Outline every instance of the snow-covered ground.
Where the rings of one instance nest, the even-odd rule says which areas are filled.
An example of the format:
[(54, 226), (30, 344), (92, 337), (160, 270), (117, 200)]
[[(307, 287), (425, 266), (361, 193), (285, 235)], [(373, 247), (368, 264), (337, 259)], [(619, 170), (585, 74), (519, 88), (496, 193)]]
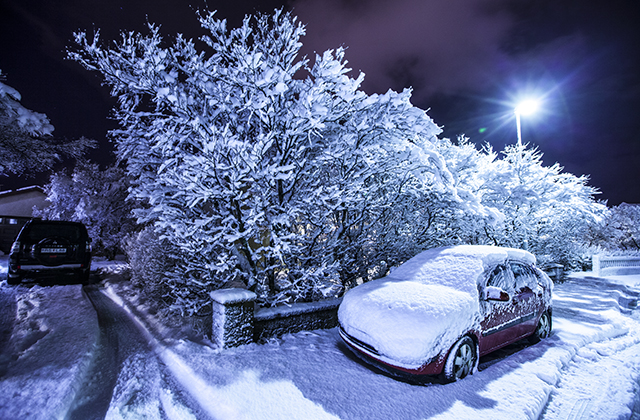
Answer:
[[(336, 329), (311, 331), (288, 335), (262, 345), (254, 344), (217, 352), (204, 344), (158, 337), (151, 321), (144, 316), (145, 307), (131, 308), (141, 333), (146, 336), (164, 370), (189, 398), (178, 398), (163, 380), (147, 383), (123, 366), (117, 381), (107, 418), (137, 418), (144, 412), (147, 418), (192, 419), (206, 417), (217, 419), (553, 419), (580, 418), (605, 419), (640, 419), (640, 311), (637, 307), (640, 290), (640, 276), (625, 276), (600, 280), (582, 272), (554, 288), (554, 329), (551, 338), (532, 346), (518, 344), (481, 360), (480, 371), (458, 383), (414, 385), (378, 373), (354, 358), (341, 342)], [(81, 378), (88, 368), (98, 333), (96, 315), (79, 286), (26, 287), (8, 288), (3, 282), (0, 293), (19, 313), (8, 342), (1, 345), (0, 418), (62, 418)], [(128, 397), (133, 390), (143, 390), (156, 399), (159, 409), (146, 411), (134, 406), (142, 400)], [(103, 290), (105, 294), (121, 305), (128, 306), (121, 298), (123, 284), (114, 281)]]
[(84, 374), (90, 366), (99, 334), (99, 330), (96, 313), (84, 294), (80, 285), (43, 287), (35, 286), (29, 288), (24, 286), (8, 288), (3, 280), (1, 290), (3, 310), (2, 322), (4, 326), (15, 321), (0, 347), (0, 419), (37, 419), (64, 418), (79, 388)]

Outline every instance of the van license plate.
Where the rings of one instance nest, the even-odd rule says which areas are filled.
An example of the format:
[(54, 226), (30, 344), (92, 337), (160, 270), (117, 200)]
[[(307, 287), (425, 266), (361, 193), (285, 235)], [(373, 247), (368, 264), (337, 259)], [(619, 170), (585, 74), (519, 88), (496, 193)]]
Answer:
[(41, 251), (41, 253), (66, 253), (66, 248), (42, 248)]

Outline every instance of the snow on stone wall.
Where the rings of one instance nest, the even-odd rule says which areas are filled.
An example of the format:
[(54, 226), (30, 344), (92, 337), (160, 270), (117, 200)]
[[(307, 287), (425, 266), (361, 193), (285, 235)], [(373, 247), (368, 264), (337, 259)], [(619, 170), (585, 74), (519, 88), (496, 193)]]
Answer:
[(212, 341), (222, 348), (229, 348), (249, 343), (300, 331), (332, 328), (338, 325), (337, 311), (342, 299), (336, 299), (318, 302), (306, 303), (300, 303), (289, 306), (261, 309), (255, 310), (255, 301), (256, 295), (252, 292), (242, 289), (222, 289), (210, 293), (212, 301)]

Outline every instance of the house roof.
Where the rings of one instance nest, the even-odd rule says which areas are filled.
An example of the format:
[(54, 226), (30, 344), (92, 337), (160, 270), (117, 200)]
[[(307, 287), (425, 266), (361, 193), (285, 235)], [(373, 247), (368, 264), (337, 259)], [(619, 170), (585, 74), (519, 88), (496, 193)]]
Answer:
[(40, 192), (44, 194), (44, 190), (41, 186), (35, 185), (31, 186), (29, 186), (16, 189), (1, 191), (0, 192), (0, 197), (6, 197), (15, 195), (19, 195), (35, 191)]

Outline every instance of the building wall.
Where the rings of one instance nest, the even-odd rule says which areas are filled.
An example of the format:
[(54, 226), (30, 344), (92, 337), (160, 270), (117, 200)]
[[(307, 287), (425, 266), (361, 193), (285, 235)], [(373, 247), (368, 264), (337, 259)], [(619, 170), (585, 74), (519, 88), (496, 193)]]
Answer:
[(34, 206), (41, 209), (47, 205), (46, 196), (41, 187), (35, 186), (14, 190), (0, 192), (0, 253), (7, 254), (9, 251), (13, 242), (24, 224), (31, 218)]
[(32, 216), (33, 207), (35, 206), (40, 209), (44, 208), (47, 204), (46, 199), (46, 195), (40, 187), (27, 187), (19, 190), (6, 191), (0, 192), (0, 216), (7, 216), (30, 217)]

